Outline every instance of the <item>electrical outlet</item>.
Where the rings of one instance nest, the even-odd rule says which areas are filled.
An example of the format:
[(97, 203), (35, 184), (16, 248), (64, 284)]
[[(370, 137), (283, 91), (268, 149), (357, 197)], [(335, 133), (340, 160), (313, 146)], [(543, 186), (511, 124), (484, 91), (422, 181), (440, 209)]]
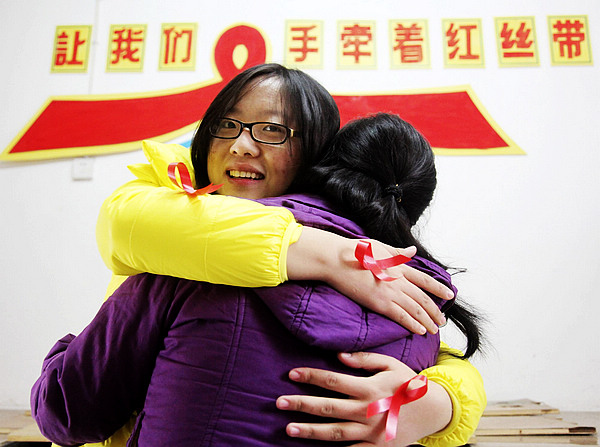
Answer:
[(72, 169), (72, 180), (91, 180), (93, 177), (93, 158), (89, 157), (78, 157), (73, 160)]

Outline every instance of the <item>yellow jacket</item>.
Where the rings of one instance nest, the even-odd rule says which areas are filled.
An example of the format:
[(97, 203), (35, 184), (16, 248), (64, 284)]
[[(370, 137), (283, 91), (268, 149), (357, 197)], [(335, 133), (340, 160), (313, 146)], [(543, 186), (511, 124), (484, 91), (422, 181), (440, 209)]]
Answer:
[[(189, 149), (179, 145), (144, 142), (143, 149), (150, 163), (129, 166), (137, 179), (118, 188), (102, 205), (97, 224), (97, 243), (103, 260), (114, 274), (125, 277), (143, 272), (162, 274), (193, 280), (246, 287), (275, 286), (287, 280), (286, 261), (288, 247), (300, 237), (302, 226), (297, 223), (289, 210), (279, 207), (268, 207), (252, 201), (228, 196), (213, 195), (187, 196), (168, 177), (167, 168), (170, 162), (186, 162), (193, 177), (193, 170), (189, 161)], [(119, 282), (115, 278), (113, 285)]]
[[(168, 163), (184, 162), (193, 175), (188, 149), (178, 145), (144, 142), (144, 152), (150, 163), (130, 166), (137, 179), (118, 188), (102, 205), (97, 226), (97, 240), (102, 258), (115, 275), (109, 289), (109, 294), (129, 275), (145, 272), (163, 274), (195, 280), (248, 287), (274, 286), (287, 280), (286, 259), (288, 246), (299, 238), (302, 228), (287, 209), (276, 207), (269, 207), (248, 200), (218, 195), (186, 196), (172, 182), (167, 173)], [(471, 364), (452, 355), (459, 352), (442, 345), (437, 365), (421, 372), (447, 389), (453, 404), (453, 416), (449, 425), (442, 431), (420, 441), (427, 446), (453, 446), (465, 444), (473, 433), (486, 405), (486, 397), (481, 376)], [(128, 435), (118, 434), (102, 445), (124, 446)]]

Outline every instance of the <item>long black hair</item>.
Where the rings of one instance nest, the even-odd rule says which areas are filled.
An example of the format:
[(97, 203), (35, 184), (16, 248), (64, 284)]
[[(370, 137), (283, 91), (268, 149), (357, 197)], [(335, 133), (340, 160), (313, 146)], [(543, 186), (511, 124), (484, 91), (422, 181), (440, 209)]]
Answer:
[[(396, 247), (416, 246), (418, 255), (448, 269), (442, 263), (435, 259), (413, 234), (412, 228), (432, 200), (437, 181), (433, 150), (425, 138), (411, 125), (396, 115), (382, 113), (353, 121), (345, 125), (336, 136), (328, 153), (308, 174), (304, 188), (326, 198), (361, 226), (370, 237)], [(446, 313), (447, 318), (454, 323), (467, 339), (464, 358), (469, 357), (479, 349), (482, 341), (481, 319), (474, 309), (463, 302), (456, 301)]]
[(301, 141), (300, 165), (295, 179), (290, 186), (289, 192), (295, 191), (295, 181), (303, 177), (305, 170), (322, 158), (324, 150), (328, 148), (333, 138), (340, 128), (340, 119), (338, 107), (330, 93), (312, 77), (302, 71), (271, 63), (254, 66), (242, 72), (232, 79), (219, 93), (207, 109), (195, 135), (191, 147), (191, 156), (196, 178), (196, 187), (200, 188), (209, 184), (207, 169), (207, 160), (211, 139), (210, 128), (218, 119), (227, 115), (242, 97), (263, 80), (276, 79), (280, 82), (280, 87), (284, 124), (292, 127), (299, 132)]

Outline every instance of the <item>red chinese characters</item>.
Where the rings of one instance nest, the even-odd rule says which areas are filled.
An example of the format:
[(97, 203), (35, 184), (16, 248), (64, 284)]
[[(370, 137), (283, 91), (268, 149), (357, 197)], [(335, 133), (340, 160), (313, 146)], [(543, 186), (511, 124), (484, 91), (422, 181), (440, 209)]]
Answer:
[(496, 37), (498, 45), (499, 66), (530, 66), (539, 65), (539, 61), (534, 19), (533, 17), (515, 17), (511, 18), (495, 18), (496, 32)]
[(443, 19), (445, 67), (484, 67), (481, 19)]
[(146, 25), (112, 25), (110, 29), (109, 38), (109, 49), (107, 65), (107, 71), (142, 71), (143, 67), (143, 58), (146, 33)]
[(321, 21), (293, 20), (286, 21), (285, 55), (285, 62), (287, 66), (302, 68), (322, 68), (323, 60), (322, 54), (323, 30), (323, 25)]
[(85, 72), (87, 68), (91, 36), (91, 26), (80, 25), (82, 26), (60, 26), (56, 28), (54, 51), (51, 70), (53, 72)]
[(338, 26), (338, 68), (373, 68), (376, 66), (375, 47), (375, 23), (370, 21), (339, 21)]
[(427, 68), (430, 66), (429, 53), (429, 40), (427, 24), (427, 20), (390, 20), (390, 27), (391, 66), (394, 68), (406, 68), (410, 67), (419, 68)]
[(193, 22), (189, 24), (162, 24), (161, 35), (161, 46), (159, 60), (159, 70), (195, 70), (195, 54), (197, 27)]
[[(376, 22), (367, 20), (338, 20), (334, 43), (325, 41), (325, 24), (318, 20), (285, 20), (284, 62), (285, 66), (303, 69), (322, 69), (326, 43), (337, 44), (336, 64), (338, 69), (377, 69), (377, 35)], [(390, 68), (431, 68), (429, 31), (427, 19), (390, 19), (388, 35), (389, 63)], [(540, 66), (534, 17), (496, 17), (494, 21), (499, 66)], [(592, 59), (587, 16), (548, 16), (549, 40), (553, 65), (592, 65)], [(444, 67), (484, 67), (483, 32), (482, 22), (479, 18), (462, 19), (441, 19), (442, 27)], [(160, 29), (159, 70), (195, 70), (197, 23), (164, 23)], [(146, 41), (146, 25), (111, 25), (107, 53), (107, 71), (142, 71), (144, 50)], [(52, 72), (87, 71), (87, 61), (91, 39), (91, 25), (57, 27), (52, 63)], [(235, 65), (244, 64), (250, 48), (241, 44), (235, 51)]]
[(549, 16), (549, 25), (550, 39), (552, 62), (555, 65), (592, 65), (592, 60), (587, 20), (587, 16)]

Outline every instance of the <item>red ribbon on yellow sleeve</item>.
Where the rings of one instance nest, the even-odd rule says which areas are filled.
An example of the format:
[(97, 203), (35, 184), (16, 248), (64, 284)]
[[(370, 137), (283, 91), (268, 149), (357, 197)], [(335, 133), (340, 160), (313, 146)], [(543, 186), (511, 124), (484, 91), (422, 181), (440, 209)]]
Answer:
[[(203, 188), (196, 190), (192, 184), (191, 177), (186, 165), (181, 162), (177, 163), (170, 163), (168, 167), (168, 173), (169, 177), (174, 184), (179, 187), (182, 188), (185, 193), (190, 196), (195, 196), (205, 194), (209, 194), (219, 189), (223, 184), (216, 185), (210, 184)], [(176, 173), (178, 170), (181, 181), (181, 186), (178, 182)]]
[[(386, 423), (386, 441), (390, 441), (396, 437), (399, 413), (401, 406), (419, 399), (426, 394), (428, 387), (428, 381), (426, 376), (418, 375), (401, 385), (393, 395), (376, 401), (370, 404), (367, 409), (367, 418), (380, 413), (388, 412)], [(417, 388), (408, 389), (410, 383), (418, 380), (424, 383)]]
[(411, 260), (412, 259), (403, 255), (398, 255), (382, 260), (375, 260), (373, 255), (371, 242), (362, 240), (358, 242), (355, 251), (355, 256), (363, 268), (371, 271), (376, 278), (382, 281), (392, 281), (398, 278), (390, 276), (382, 270), (384, 270), (391, 267), (403, 264)]

